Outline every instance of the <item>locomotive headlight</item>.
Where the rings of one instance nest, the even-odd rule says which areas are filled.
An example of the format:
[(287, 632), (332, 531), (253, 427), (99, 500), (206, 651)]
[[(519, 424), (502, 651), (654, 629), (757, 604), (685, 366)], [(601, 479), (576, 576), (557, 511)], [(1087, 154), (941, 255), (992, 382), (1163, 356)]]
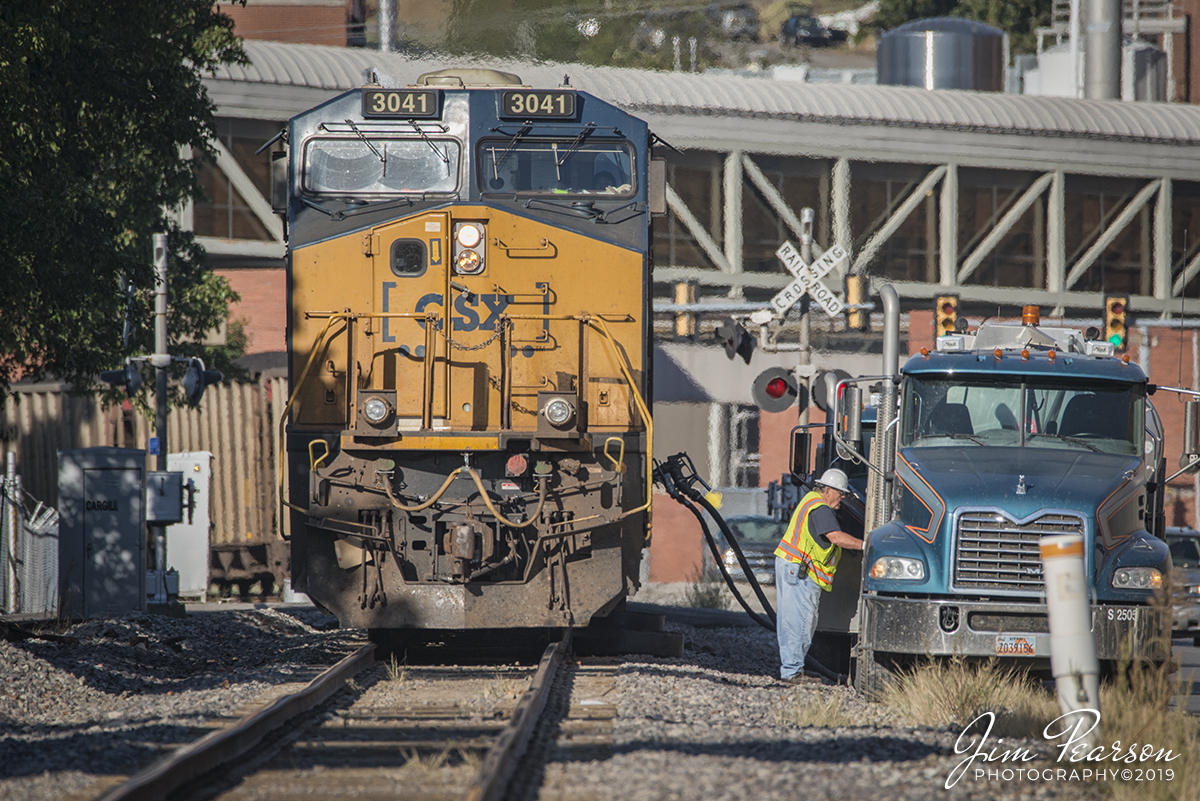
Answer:
[(478, 252), (468, 249), (460, 252), (456, 259), (456, 270), (461, 274), (474, 274), (482, 271), (482, 260)]
[(458, 244), (465, 248), (475, 248), (482, 240), (482, 232), (479, 226), (472, 224), (463, 224), (458, 229), (456, 236)]
[(363, 406), (363, 414), (371, 425), (379, 425), (385, 422), (389, 417), (391, 410), (387, 402), (382, 399), (373, 397), (366, 400)]
[(1160, 588), (1163, 584), (1163, 575), (1158, 569), (1149, 567), (1128, 567), (1114, 571), (1111, 583), (1114, 589), (1130, 589), (1151, 590)]
[(573, 416), (574, 412), (572, 405), (565, 400), (560, 398), (555, 398), (547, 402), (543, 409), (543, 413), (548, 421), (553, 425), (557, 427), (569, 423)]

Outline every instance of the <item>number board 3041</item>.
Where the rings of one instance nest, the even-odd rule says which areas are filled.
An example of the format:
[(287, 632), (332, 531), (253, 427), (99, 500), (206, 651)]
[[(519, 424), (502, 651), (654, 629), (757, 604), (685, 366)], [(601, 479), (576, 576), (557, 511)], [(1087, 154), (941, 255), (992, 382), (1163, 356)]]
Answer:
[(535, 117), (552, 118), (571, 118), (575, 116), (575, 93), (570, 91), (552, 90), (512, 90), (501, 93), (501, 116), (527, 118)]
[(420, 118), (435, 118), (439, 116), (438, 92), (430, 90), (390, 89), (364, 89), (362, 95), (363, 117)]

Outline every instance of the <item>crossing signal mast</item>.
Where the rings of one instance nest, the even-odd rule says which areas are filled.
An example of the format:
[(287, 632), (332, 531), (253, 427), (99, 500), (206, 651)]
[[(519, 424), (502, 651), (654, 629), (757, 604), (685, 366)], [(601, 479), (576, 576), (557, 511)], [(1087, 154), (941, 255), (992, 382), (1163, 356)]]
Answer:
[(1105, 300), (1105, 320), (1104, 337), (1114, 348), (1115, 352), (1122, 353), (1127, 350), (1128, 340), (1127, 317), (1129, 305), (1129, 296), (1107, 296)]

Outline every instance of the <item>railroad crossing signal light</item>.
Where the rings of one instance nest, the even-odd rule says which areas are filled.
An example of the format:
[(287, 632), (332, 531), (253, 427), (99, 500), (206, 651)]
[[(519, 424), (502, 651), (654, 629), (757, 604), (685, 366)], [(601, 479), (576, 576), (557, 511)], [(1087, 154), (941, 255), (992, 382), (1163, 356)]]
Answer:
[(716, 336), (719, 342), (724, 346), (727, 357), (732, 360), (736, 356), (741, 356), (746, 364), (750, 363), (753, 352), (756, 346), (756, 340), (744, 327), (731, 318), (726, 318), (716, 330)]
[(936, 336), (939, 337), (956, 333), (958, 312), (959, 295), (944, 295), (937, 297), (935, 306), (936, 326)]
[(846, 274), (845, 279), (844, 295), (847, 308), (846, 315), (847, 328), (851, 330), (866, 331), (870, 330), (869, 313), (865, 310), (851, 308), (852, 306), (865, 303), (869, 293), (869, 280), (867, 276), (855, 274)]
[(1128, 296), (1107, 296), (1105, 302), (1105, 324), (1104, 335), (1106, 340), (1113, 345), (1116, 352), (1125, 352), (1128, 342), (1127, 320), (1128, 308)]
[(762, 411), (773, 412), (780, 412), (799, 402), (807, 406), (807, 398), (803, 397), (805, 392), (791, 371), (780, 367), (771, 367), (759, 374), (752, 385), (752, 396), (755, 403)]
[(198, 405), (207, 385), (222, 382), (223, 374), (219, 371), (206, 369), (202, 360), (198, 358), (191, 358), (189, 362), (183, 381), (183, 388), (187, 402), (194, 407)]
[(119, 386), (124, 385), (128, 396), (132, 397), (137, 394), (142, 384), (142, 376), (136, 364), (128, 361), (122, 369), (103, 371), (100, 375), (101, 380), (113, 386)]

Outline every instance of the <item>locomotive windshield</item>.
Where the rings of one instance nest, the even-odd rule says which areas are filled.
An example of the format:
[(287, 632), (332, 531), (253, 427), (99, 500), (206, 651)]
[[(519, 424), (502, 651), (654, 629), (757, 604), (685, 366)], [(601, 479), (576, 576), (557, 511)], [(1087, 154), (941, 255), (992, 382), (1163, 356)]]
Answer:
[(1139, 454), (1143, 439), (1144, 391), (1140, 385), (1082, 382), (975, 379), (957, 375), (950, 380), (910, 376), (905, 382), (902, 439), (903, 446), (924, 446), (972, 443), (980, 445), (1066, 448), (1127, 455)]
[(479, 146), (478, 158), (480, 190), (485, 193), (502, 193), (631, 197), (635, 190), (633, 171), (633, 149), (628, 142), (561, 140), (528, 140), (514, 138), (485, 140)]
[(373, 137), (354, 138), (314, 138), (305, 142), (303, 164), (303, 188), (308, 193), (331, 195), (371, 195), (409, 193), (434, 193), (455, 192), (458, 183), (460, 148), (458, 141), (432, 138), (411, 139)]

